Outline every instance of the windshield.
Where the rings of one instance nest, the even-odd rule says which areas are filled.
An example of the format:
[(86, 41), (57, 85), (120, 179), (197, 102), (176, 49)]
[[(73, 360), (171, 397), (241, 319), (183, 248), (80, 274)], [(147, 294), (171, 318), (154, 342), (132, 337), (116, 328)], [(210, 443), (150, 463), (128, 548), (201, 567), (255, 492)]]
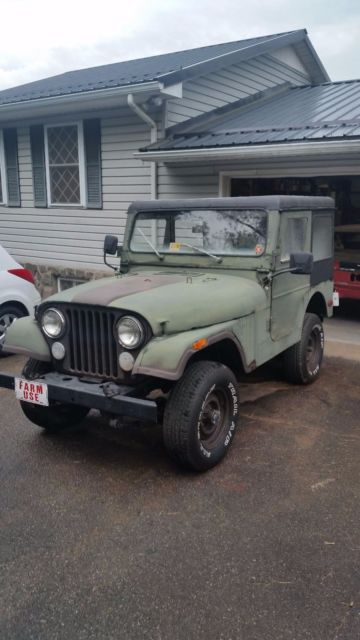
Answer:
[(267, 215), (265, 211), (253, 210), (219, 210), (195, 209), (176, 212), (159, 211), (139, 213), (136, 218), (130, 243), (130, 250), (137, 252), (153, 252), (157, 255), (170, 254), (199, 254), (203, 253), (213, 258), (220, 255), (261, 256), (265, 251), (267, 227)]

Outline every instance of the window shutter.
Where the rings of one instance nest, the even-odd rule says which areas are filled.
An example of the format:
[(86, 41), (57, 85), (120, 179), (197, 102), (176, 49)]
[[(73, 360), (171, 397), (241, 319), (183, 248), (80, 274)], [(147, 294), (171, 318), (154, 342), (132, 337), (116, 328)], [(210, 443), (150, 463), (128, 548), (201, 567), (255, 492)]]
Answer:
[(7, 205), (11, 207), (20, 207), (20, 187), (19, 180), (18, 155), (17, 130), (12, 128), (3, 130), (4, 148), (5, 152), (6, 172), (8, 199)]
[(86, 177), (87, 199), (87, 208), (102, 208), (101, 161), (101, 142), (100, 119), (90, 119), (83, 122), (84, 130), (85, 153), (86, 165)]
[(32, 161), (33, 180), (34, 200), (34, 207), (47, 207), (46, 177), (44, 143), (44, 130), (42, 125), (35, 125), (30, 127), (30, 137)]

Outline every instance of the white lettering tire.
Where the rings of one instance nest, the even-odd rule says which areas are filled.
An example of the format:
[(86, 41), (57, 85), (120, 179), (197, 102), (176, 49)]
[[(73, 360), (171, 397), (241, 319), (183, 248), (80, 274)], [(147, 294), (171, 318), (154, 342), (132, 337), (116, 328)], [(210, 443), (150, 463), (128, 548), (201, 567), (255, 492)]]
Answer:
[(204, 471), (216, 465), (225, 455), (233, 440), (237, 424), (239, 406), (237, 381), (231, 370), (223, 364), (209, 361), (201, 361), (190, 365), (179, 382), (174, 387), (165, 408), (163, 427), (164, 443), (170, 455), (183, 466), (198, 471)]

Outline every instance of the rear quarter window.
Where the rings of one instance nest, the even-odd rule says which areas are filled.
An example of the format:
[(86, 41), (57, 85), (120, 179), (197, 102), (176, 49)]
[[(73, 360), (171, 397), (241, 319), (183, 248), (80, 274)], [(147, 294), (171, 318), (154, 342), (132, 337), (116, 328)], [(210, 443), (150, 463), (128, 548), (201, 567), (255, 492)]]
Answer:
[(314, 261), (318, 261), (331, 258), (333, 254), (333, 244), (334, 240), (333, 233), (333, 219), (332, 215), (317, 215), (313, 215), (312, 236), (312, 249)]

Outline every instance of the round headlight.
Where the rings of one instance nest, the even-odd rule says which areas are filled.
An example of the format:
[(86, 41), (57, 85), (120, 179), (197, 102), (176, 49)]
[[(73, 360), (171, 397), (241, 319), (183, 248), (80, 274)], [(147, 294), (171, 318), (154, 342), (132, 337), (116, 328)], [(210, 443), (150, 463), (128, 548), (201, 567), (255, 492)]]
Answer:
[(117, 325), (117, 330), (118, 338), (120, 345), (128, 349), (134, 349), (138, 347), (142, 342), (144, 337), (144, 332), (143, 328), (141, 324), (136, 318), (129, 316), (125, 316), (120, 319)]
[(42, 317), (41, 322), (42, 328), (46, 335), (51, 338), (56, 338), (60, 336), (63, 332), (65, 327), (65, 319), (62, 313), (58, 310), (52, 308), (48, 308), (44, 313)]

